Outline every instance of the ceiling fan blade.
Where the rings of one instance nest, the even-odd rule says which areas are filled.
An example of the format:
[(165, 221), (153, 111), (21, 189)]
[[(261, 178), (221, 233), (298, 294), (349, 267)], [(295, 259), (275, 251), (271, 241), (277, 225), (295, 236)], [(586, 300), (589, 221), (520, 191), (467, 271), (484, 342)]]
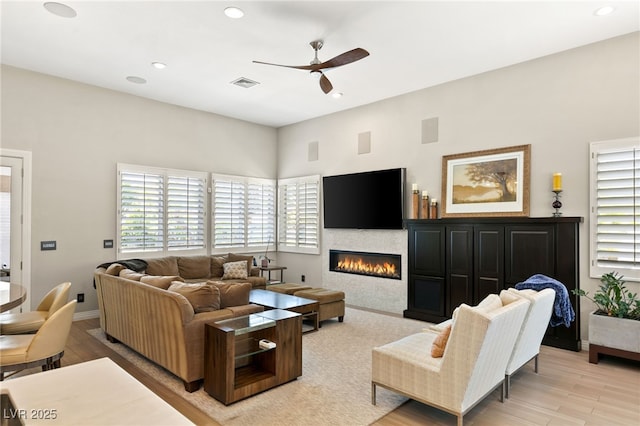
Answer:
[(323, 69), (336, 67), (348, 64), (359, 60), (364, 58), (369, 55), (369, 52), (364, 49), (360, 48), (356, 48), (352, 50), (339, 55), (329, 60), (317, 65), (312, 65), (313, 69)]
[(258, 61), (256, 61), (254, 59), (253, 63), (269, 65), (283, 67), (296, 69), (307, 70), (313, 70), (317, 69), (318, 65), (306, 65), (298, 66), (286, 65), (270, 63)]
[(321, 88), (325, 94), (328, 94), (333, 88), (332, 84), (326, 76), (322, 73), (319, 83)]

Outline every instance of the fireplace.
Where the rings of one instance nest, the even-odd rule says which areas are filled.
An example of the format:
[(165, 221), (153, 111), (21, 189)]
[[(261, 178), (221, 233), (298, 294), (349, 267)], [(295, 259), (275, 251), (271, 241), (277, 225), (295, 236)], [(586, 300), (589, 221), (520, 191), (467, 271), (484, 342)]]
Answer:
[(329, 261), (329, 270), (335, 272), (370, 276), (395, 279), (401, 280), (401, 255), (362, 252), (335, 250), (330, 250)]

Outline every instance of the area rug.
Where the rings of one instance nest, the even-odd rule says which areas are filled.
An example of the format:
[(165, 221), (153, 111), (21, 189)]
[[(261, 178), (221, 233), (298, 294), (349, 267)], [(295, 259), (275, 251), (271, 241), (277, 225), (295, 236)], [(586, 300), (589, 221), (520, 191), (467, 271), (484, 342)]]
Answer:
[(202, 388), (194, 393), (185, 392), (181, 381), (175, 376), (121, 344), (109, 343), (100, 329), (89, 330), (90, 334), (197, 407), (223, 425), (368, 425), (390, 412), (407, 399), (388, 391), (378, 391), (376, 407), (371, 404), (371, 352), (372, 348), (423, 330), (426, 326), (423, 322), (370, 312), (347, 307), (343, 324), (333, 320), (325, 321), (318, 332), (303, 334), (303, 375), (296, 380), (231, 405), (226, 406), (209, 396)]

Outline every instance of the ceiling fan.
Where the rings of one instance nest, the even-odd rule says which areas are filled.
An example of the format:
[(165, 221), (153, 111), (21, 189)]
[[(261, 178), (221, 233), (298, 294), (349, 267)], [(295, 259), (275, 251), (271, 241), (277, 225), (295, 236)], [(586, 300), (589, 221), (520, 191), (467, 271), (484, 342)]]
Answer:
[(333, 88), (331, 83), (322, 70), (336, 67), (348, 64), (364, 58), (369, 55), (369, 52), (361, 48), (356, 48), (341, 54), (325, 62), (321, 62), (318, 58), (318, 52), (323, 46), (323, 40), (318, 40), (310, 42), (310, 44), (315, 52), (315, 57), (310, 63), (310, 65), (304, 65), (298, 66), (277, 64), (258, 61), (253, 61), (254, 63), (277, 66), (304, 70), (308, 70), (313, 75), (319, 77), (320, 87), (325, 94), (329, 93)]

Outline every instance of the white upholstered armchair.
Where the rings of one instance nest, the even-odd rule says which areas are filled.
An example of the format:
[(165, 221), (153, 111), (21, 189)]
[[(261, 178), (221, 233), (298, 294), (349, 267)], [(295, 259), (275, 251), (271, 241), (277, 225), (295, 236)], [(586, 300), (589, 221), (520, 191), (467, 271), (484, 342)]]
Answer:
[(506, 386), (506, 397), (509, 398), (510, 386), (510, 379), (512, 375), (532, 359), (536, 359), (534, 369), (537, 374), (538, 370), (538, 355), (543, 338), (548, 327), (552, 312), (555, 296), (555, 291), (549, 288), (540, 291), (530, 290), (518, 290), (514, 288), (509, 288), (508, 292), (522, 298), (529, 300), (530, 306), (524, 321), (505, 372)]
[(496, 388), (502, 386), (502, 397), (504, 393), (505, 372), (530, 302), (521, 297), (513, 301), (489, 311), (476, 307), (461, 305), (452, 327), (450, 336), (442, 358), (431, 357), (431, 346), (438, 334), (430, 331), (415, 334), (374, 349), (372, 355), (372, 403), (376, 404), (376, 387), (379, 386), (458, 416), (458, 425), (462, 425), (464, 415)]

